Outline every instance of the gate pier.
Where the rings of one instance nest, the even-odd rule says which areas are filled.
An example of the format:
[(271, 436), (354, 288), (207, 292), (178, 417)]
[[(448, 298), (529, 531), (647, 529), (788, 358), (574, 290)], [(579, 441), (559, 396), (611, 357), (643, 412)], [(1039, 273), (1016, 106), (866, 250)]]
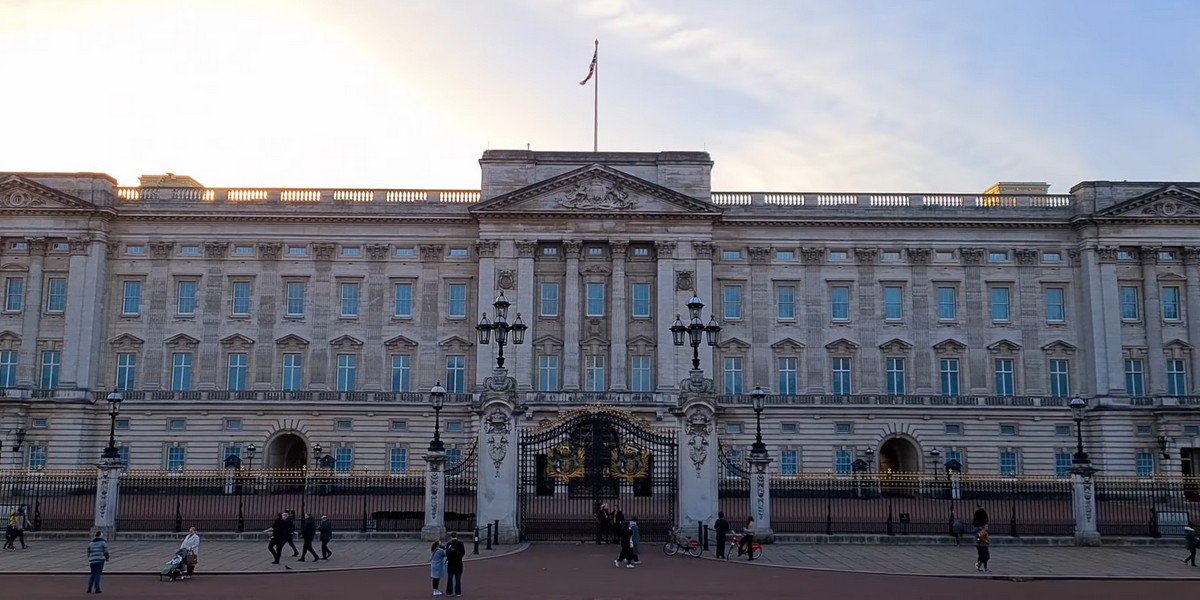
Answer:
[(492, 376), (484, 379), (484, 391), (480, 394), (476, 411), (479, 419), (477, 448), (479, 453), (477, 479), (477, 524), (498, 523), (497, 541), (502, 544), (516, 544), (521, 538), (517, 520), (518, 486), (518, 460), (515, 418), (524, 411), (518, 402), (516, 379), (508, 376), (505, 369), (495, 369)]
[(718, 442), (716, 428), (716, 410), (714, 380), (705, 378), (703, 371), (695, 369), (680, 383), (679, 406), (677, 413), (680, 419), (679, 463), (681, 467), (679, 477), (679, 508), (677, 524), (685, 535), (696, 532), (701, 525), (714, 523), (717, 517), (719, 497), (718, 482)]

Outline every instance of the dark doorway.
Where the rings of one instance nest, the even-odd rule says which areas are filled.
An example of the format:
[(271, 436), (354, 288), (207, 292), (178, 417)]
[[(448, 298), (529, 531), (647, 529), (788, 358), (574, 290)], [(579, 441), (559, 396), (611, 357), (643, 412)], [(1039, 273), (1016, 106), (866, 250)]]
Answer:
[(307, 445), (300, 436), (290, 433), (286, 433), (278, 436), (270, 442), (267, 452), (266, 467), (270, 469), (300, 469), (307, 465), (308, 454)]

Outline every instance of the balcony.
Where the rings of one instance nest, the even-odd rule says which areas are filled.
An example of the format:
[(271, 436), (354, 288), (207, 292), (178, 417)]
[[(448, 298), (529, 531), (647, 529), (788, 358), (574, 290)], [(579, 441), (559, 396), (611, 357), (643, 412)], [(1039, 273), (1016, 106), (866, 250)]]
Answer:
[(653, 392), (585, 392), (578, 391), (564, 392), (538, 392), (525, 392), (524, 403), (530, 405), (580, 406), (597, 404), (604, 405), (639, 406), (674, 406), (677, 402), (677, 395), (673, 393)]

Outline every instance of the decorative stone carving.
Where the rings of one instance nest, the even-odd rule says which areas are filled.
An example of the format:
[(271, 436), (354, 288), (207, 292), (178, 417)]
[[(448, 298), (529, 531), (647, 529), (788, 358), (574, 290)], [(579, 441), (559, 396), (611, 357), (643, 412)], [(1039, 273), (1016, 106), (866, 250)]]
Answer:
[(855, 248), (854, 251), (856, 258), (857, 264), (862, 265), (870, 265), (877, 264), (879, 256), (879, 250), (876, 248)]
[(579, 274), (590, 275), (594, 275), (607, 276), (611, 274), (612, 270), (609, 265), (602, 263), (591, 263), (583, 265), (579, 270)]
[(224, 242), (204, 242), (204, 248), (205, 258), (212, 259), (216, 259), (225, 258), (228, 250), (228, 243)]
[(909, 263), (913, 265), (927, 265), (930, 263), (932, 252), (930, 248), (908, 248), (906, 253)]
[(1167, 200), (1153, 204), (1143, 209), (1140, 213), (1147, 216), (1165, 217), (1200, 216), (1200, 211), (1194, 206), (1190, 204), (1171, 200)]
[(1139, 248), (1139, 257), (1142, 263), (1147, 264), (1157, 264), (1159, 252), (1163, 249), (1161, 247), (1147, 246), (1143, 246)]
[(978, 265), (982, 264), (985, 250), (981, 248), (961, 248), (959, 252), (963, 265)]
[(531, 258), (535, 257), (538, 243), (536, 241), (522, 240), (517, 240), (515, 244), (518, 258)]
[(1099, 261), (1103, 263), (1111, 263), (1117, 261), (1118, 248), (1114, 246), (1102, 246), (1096, 248), (1096, 253)]
[(369, 260), (374, 261), (383, 261), (387, 259), (389, 254), (390, 246), (386, 244), (366, 244), (366, 252)]
[(498, 241), (494, 240), (479, 240), (476, 244), (476, 250), (480, 258), (488, 258), (495, 257), (498, 246)]
[(509, 435), (512, 426), (511, 417), (506, 410), (495, 408), (485, 418), (485, 428), (486, 440), (489, 447), (489, 454), (494, 466), (494, 477), (499, 477), (501, 467), (507, 454), (509, 439)]
[(571, 189), (556, 199), (557, 204), (565, 208), (580, 210), (600, 210), (604, 211), (627, 210), (634, 208), (638, 202), (623, 188), (621, 181), (609, 182), (595, 177), (579, 182)]
[(155, 241), (148, 244), (151, 257), (157, 259), (167, 259), (171, 257), (175, 245), (174, 242)]
[(610, 240), (609, 245), (612, 256), (615, 259), (625, 259), (629, 244), (629, 240)]
[(704, 408), (697, 408), (688, 413), (685, 422), (689, 457), (696, 471), (697, 478), (702, 477), (703, 469), (709, 455), (709, 437), (712, 431), (713, 423), (708, 410)]
[(663, 241), (661, 242), (655, 242), (656, 253), (659, 259), (668, 258), (672, 258), (677, 246), (677, 243), (673, 241)]
[(676, 276), (675, 289), (681, 291), (689, 291), (694, 289), (695, 287), (694, 275), (692, 271), (677, 271)]
[(564, 254), (567, 259), (576, 259), (580, 258), (582, 247), (582, 242), (578, 241), (564, 241), (563, 244)]
[(119, 254), (120, 248), (120, 243), (111, 241), (106, 243), (106, 259), (112, 259), (116, 258)]
[(485, 377), (483, 382), (484, 388), (489, 395), (505, 397), (515, 404), (516, 397), (517, 382), (515, 378), (507, 377), (507, 371), (503, 369), (495, 369), (492, 376)]
[(436, 244), (429, 245), (420, 245), (419, 248), (421, 256), (421, 260), (427, 262), (440, 262), (444, 255), (444, 245)]
[(282, 250), (282, 244), (277, 242), (270, 242), (266, 243), (261, 243), (257, 244), (259, 256), (265, 259), (274, 260), (280, 258)]
[(710, 260), (714, 257), (716, 249), (716, 244), (712, 242), (702, 241), (692, 242), (693, 251), (697, 259), (706, 260)]
[(824, 261), (825, 255), (825, 248), (805, 247), (800, 249), (801, 256), (803, 263), (813, 265), (820, 264)]
[(749, 250), (750, 262), (753, 264), (768, 264), (770, 255), (771, 248), (767, 247), (750, 247)]
[(13, 208), (22, 208), (45, 205), (45, 199), (22, 190), (13, 190), (6, 195), (0, 198), (0, 202), (6, 207)]
[(69, 238), (68, 242), (71, 256), (82, 256), (87, 255), (90, 249), (92, 240), (88, 237), (80, 237), (76, 238)]
[(328, 261), (333, 259), (336, 247), (335, 244), (329, 243), (314, 243), (312, 246), (314, 258), (319, 261)]
[(1183, 255), (1185, 262), (1200, 262), (1200, 247), (1188, 247), (1183, 250)]
[(680, 405), (686, 405), (691, 399), (700, 399), (710, 397), (715, 394), (715, 386), (713, 380), (705, 378), (703, 371), (695, 370), (691, 370), (688, 377), (682, 380), (680, 386), (679, 399)]
[(1019, 248), (1014, 250), (1018, 266), (1029, 266), (1036, 265), (1038, 261), (1039, 252), (1035, 249)]
[(497, 285), (500, 289), (507, 290), (514, 289), (516, 272), (514, 270), (506, 269), (498, 270), (497, 279)]
[(1071, 248), (1067, 250), (1067, 254), (1072, 264), (1077, 264), (1079, 260), (1080, 256), (1079, 250)]

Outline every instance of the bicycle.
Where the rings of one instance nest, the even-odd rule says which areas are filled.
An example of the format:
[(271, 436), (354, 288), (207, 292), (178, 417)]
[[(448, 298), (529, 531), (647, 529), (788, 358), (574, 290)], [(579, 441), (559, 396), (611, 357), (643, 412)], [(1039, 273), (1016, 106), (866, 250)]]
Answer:
[(668, 539), (664, 544), (663, 550), (666, 555), (673, 556), (681, 551), (685, 554), (695, 557), (700, 557), (703, 551), (702, 547), (698, 541), (693, 539), (689, 536), (684, 540), (680, 540), (680, 533), (678, 527), (672, 527), (669, 532)]
[[(729, 536), (729, 547), (725, 554), (725, 559), (728, 559), (738, 552), (741, 540), (744, 534), (742, 535), (730, 533)], [(756, 539), (750, 543), (749, 554), (751, 560), (758, 559), (762, 553), (762, 544)]]

